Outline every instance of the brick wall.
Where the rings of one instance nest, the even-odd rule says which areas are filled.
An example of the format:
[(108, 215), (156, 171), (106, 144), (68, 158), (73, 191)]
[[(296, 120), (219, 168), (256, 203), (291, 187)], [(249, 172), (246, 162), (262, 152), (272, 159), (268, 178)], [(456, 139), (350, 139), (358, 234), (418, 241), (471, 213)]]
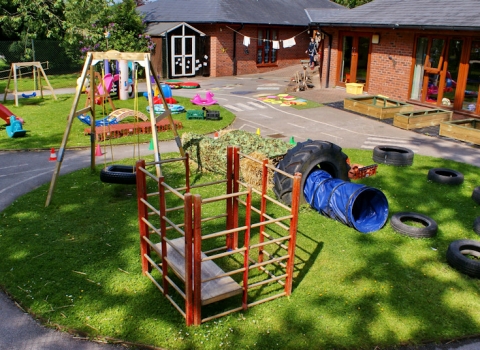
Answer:
[[(368, 93), (385, 95), (392, 99), (407, 100), (408, 94), (414, 45), (414, 32), (395, 30), (375, 30), (374, 34), (380, 34), (380, 39), (379, 44), (371, 44), (370, 72), (368, 84)], [(339, 41), (339, 35), (340, 29), (333, 29), (329, 28), (325, 30), (332, 35), (332, 45), (330, 67), (329, 87), (336, 87), (339, 72), (338, 61), (339, 57), (338, 50), (341, 44)], [(325, 87), (326, 80), (328, 49), (328, 37), (325, 37), (324, 49), (323, 72), (322, 82)]]
[[(277, 28), (280, 40), (290, 39), (295, 36), (296, 45), (289, 48), (283, 48), (283, 44), (280, 42), (280, 48), (277, 52), (277, 60), (276, 64), (268, 65), (256, 65), (257, 37), (257, 26), (244, 26), (244, 28), (238, 31), (240, 25), (197, 25), (194, 27), (210, 36), (211, 40), (211, 67), (210, 76), (230, 76), (234, 74), (234, 65), (233, 61), (234, 47), (233, 43), (234, 33), (229, 27), (237, 30), (236, 41), (237, 75), (249, 74), (265, 72), (297, 64), (303, 59), (308, 59), (305, 52), (309, 42), (309, 36), (306, 32), (299, 35), (305, 28), (291, 28), (284, 27)], [(247, 47), (243, 45), (244, 36), (250, 37), (250, 45)]]
[(380, 40), (379, 44), (372, 44), (372, 49), (368, 92), (371, 94), (382, 94), (394, 99), (404, 100), (408, 100), (408, 94), (414, 45), (414, 33), (410, 32), (394, 30), (380, 32)]

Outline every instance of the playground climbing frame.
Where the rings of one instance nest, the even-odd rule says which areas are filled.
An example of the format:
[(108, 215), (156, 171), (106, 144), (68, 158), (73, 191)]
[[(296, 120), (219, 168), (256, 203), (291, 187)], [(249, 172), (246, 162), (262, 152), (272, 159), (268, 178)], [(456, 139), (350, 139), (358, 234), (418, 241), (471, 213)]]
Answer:
[[(241, 311), (258, 304), (291, 294), (294, 270), (296, 239), (301, 187), (301, 174), (281, 174), (291, 177), (293, 183), (292, 204), (288, 207), (268, 195), (268, 171), (281, 171), (268, 164), (268, 160), (260, 161), (240, 152), (239, 147), (227, 147), (227, 179), (192, 185), (190, 181), (190, 172), (188, 154), (180, 158), (161, 160), (160, 163), (179, 162), (185, 165), (185, 184), (177, 188), (170, 186), (163, 176), (158, 177), (148, 171), (148, 167), (155, 166), (157, 162), (147, 163), (142, 159), (136, 164), (138, 212), (142, 271), (151, 280), (186, 320), (186, 325), (197, 325), (231, 313)], [(240, 160), (245, 158), (258, 163), (262, 170), (262, 185), (259, 190), (240, 180)], [(225, 193), (206, 198), (201, 195), (208, 187), (210, 192), (220, 192), (225, 185)], [(217, 303), (214, 308), (207, 305)]]

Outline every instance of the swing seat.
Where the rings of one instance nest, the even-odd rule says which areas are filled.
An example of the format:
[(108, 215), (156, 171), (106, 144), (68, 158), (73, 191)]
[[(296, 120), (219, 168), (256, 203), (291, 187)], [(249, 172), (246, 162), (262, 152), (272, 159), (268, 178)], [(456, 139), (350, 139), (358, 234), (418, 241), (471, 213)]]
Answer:
[(136, 184), (136, 172), (134, 166), (122, 165), (111, 165), (101, 170), (100, 175), (100, 179), (102, 182), (116, 184), (121, 184), (132, 185)]
[(23, 93), (20, 95), (24, 98), (36, 97), (36, 92), (32, 92), (34, 93), (28, 94)]

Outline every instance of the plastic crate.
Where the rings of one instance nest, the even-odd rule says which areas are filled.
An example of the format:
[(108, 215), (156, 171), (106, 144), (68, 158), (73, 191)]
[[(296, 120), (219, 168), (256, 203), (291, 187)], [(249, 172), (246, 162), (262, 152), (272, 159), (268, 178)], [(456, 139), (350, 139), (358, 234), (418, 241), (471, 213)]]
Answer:
[(212, 111), (206, 110), (205, 117), (205, 119), (210, 120), (220, 120), (220, 112), (218, 111)]
[(373, 164), (368, 166), (363, 166), (359, 164), (353, 164), (347, 176), (351, 179), (359, 179), (375, 175), (377, 170), (378, 165), (377, 164)]
[(358, 83), (346, 83), (346, 92), (349, 94), (359, 95), (363, 93), (363, 90), (364, 84)]
[(204, 119), (204, 111), (202, 110), (188, 110), (186, 116), (187, 120), (194, 119)]

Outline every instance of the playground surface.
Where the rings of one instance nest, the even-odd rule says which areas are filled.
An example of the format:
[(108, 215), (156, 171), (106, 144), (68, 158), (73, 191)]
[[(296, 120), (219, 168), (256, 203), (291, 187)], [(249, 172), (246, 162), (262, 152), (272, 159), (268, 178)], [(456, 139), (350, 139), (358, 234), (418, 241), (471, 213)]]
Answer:
[[(373, 148), (376, 142), (382, 144), (391, 143), (414, 149), (417, 153), (456, 160), (480, 166), (480, 157), (476, 148), (461, 142), (454, 142), (399, 129), (387, 124), (351, 113), (338, 108), (323, 107), (320, 114), (318, 109), (296, 110), (273, 106), (256, 111), (252, 111), (255, 95), (266, 91), (273, 94), (282, 93), (295, 68), (261, 75), (200, 79), (201, 89), (200, 94), (204, 95), (205, 90), (213, 91), (218, 103), (238, 115), (232, 127), (254, 132), (259, 129), (263, 136), (268, 137), (274, 136), (287, 140), (292, 137), (297, 141), (303, 141), (309, 138), (322, 139), (336, 143), (345, 148)], [(63, 349), (88, 350), (126, 348), (120, 345), (101, 344), (85, 341), (67, 334), (44, 328), (19, 308), (4, 294), (0, 292), (0, 349)], [(49, 150), (34, 152), (0, 152), (1, 175), (0, 180), (0, 212), (18, 197), (49, 181), (55, 164), (48, 162)], [(321, 89), (315, 88), (294, 94), (303, 98), (326, 104), (342, 101), (346, 94), (344, 89)], [(89, 150), (71, 150), (65, 157), (62, 174), (89, 166)], [(429, 345), (417, 347), (398, 347), (398, 349), (455, 349), (470, 350), (480, 348), (480, 343), (475, 338), (460, 342), (454, 341), (444, 345)], [(120, 146), (115, 148), (116, 157), (131, 157), (131, 147)], [(160, 147), (161, 152), (170, 152), (178, 150), (173, 142), (161, 142)], [(174, 94), (193, 97), (199, 90), (175, 90)], [(142, 154), (148, 154), (149, 145), (143, 145)], [(62, 93), (74, 92), (66, 90)]]

